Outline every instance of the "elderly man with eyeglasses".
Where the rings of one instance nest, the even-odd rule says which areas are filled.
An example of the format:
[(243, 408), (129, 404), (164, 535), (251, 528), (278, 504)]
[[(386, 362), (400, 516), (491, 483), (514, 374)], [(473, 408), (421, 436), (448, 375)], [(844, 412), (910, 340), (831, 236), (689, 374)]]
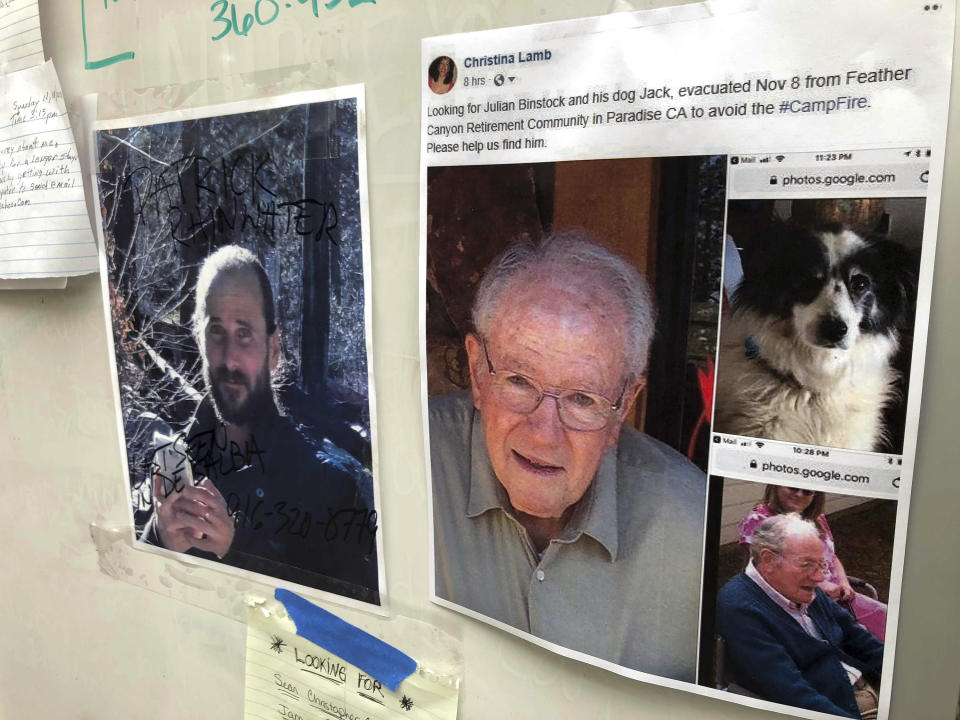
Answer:
[(728, 661), (737, 683), (770, 701), (851, 718), (875, 718), (884, 645), (819, 588), (827, 568), (822, 541), (815, 525), (794, 512), (768, 518), (754, 532), (750, 548), (751, 559), (745, 571), (727, 582), (718, 596), (717, 630), (726, 642)]
[(566, 648), (630, 668), (685, 681), (695, 680), (706, 477), (681, 454), (624, 424), (642, 387), (654, 328), (654, 312), (647, 284), (633, 266), (578, 234), (553, 236), (536, 245), (514, 244), (492, 263), (478, 289), (473, 308), (474, 332), (466, 338), (472, 391), (432, 399), (429, 411), (435, 540), (435, 595), (442, 600)]

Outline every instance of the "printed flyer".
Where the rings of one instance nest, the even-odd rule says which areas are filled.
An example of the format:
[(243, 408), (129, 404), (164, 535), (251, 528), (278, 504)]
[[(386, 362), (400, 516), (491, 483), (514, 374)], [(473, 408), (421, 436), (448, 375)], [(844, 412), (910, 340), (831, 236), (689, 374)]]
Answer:
[(953, 41), (954, 3), (718, 2), (426, 39), (422, 45), (421, 225), (423, 414), (430, 471), (434, 601), (558, 653), (634, 678), (801, 717), (888, 717), (903, 558), (915, 450), (941, 187)]
[(383, 571), (373, 459), (376, 455), (374, 393), (369, 367), (369, 278), (362, 87), (351, 87), (101, 123), (95, 131), (100, 212), (105, 249), (104, 290), (117, 377), (118, 412), (136, 546), (237, 573), (251, 573), (365, 604), (381, 605)]

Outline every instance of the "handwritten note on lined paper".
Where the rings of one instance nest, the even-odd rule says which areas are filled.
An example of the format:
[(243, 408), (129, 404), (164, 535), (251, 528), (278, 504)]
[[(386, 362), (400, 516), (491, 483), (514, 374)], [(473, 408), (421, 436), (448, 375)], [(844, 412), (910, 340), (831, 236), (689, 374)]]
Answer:
[(41, 37), (38, 4), (37, 0), (0, 0), (0, 73), (6, 74), (38, 65), (44, 61)]
[(74, 140), (58, 79), (52, 61), (0, 77), (0, 278), (29, 278), (78, 275), (98, 271), (97, 251), (86, 210), (81, 172)]
[(400, 717), (409, 720), (456, 720), (459, 690), (443, 685), (417, 670), (403, 680), (394, 692), (363, 671), (334, 654), (296, 634), (288, 620), (284, 622), (274, 617), (266, 618), (260, 609), (250, 608), (248, 614), (245, 709), (244, 720), (393, 720)]

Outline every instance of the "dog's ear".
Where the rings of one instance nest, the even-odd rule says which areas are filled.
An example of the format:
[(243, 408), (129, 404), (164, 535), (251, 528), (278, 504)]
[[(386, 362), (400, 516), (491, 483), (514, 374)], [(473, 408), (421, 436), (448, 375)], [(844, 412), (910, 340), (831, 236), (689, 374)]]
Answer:
[(741, 259), (744, 272), (743, 281), (733, 297), (734, 306), (751, 308), (767, 314), (789, 317), (795, 302), (811, 302), (820, 291), (826, 276), (827, 260), (822, 242), (811, 231), (791, 223), (776, 221), (744, 241)]
[(881, 307), (885, 310), (893, 324), (900, 329), (911, 329), (913, 324), (918, 284), (919, 266), (919, 258), (917, 253), (894, 241), (873, 238), (867, 238), (868, 246), (858, 255), (858, 260), (871, 274), (876, 284), (876, 294)]

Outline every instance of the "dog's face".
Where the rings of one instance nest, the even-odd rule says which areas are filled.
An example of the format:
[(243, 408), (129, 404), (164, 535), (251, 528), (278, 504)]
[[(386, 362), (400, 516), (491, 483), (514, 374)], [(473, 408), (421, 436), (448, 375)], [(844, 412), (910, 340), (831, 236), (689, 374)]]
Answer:
[(908, 320), (910, 300), (915, 287), (915, 263), (907, 250), (898, 244), (882, 240), (870, 241), (838, 226), (812, 231), (788, 224), (778, 224), (762, 237), (757, 238), (744, 258), (744, 279), (735, 297), (735, 306), (748, 308), (764, 316), (792, 320), (792, 332), (807, 346), (843, 351), (853, 347), (862, 335), (894, 335)]

